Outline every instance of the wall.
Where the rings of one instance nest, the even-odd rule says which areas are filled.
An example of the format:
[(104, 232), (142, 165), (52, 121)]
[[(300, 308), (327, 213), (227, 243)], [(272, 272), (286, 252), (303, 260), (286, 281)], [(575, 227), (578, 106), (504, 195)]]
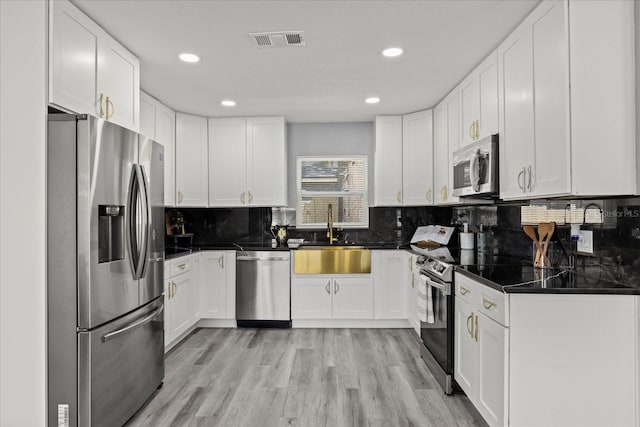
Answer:
[(46, 357), (45, 212), (45, 191), (46, 75), (47, 5), (43, 0), (27, 1), (0, 1), (0, 289), (0, 426), (46, 426)]
[(297, 203), (296, 156), (335, 156), (368, 155), (369, 195), (369, 204), (373, 203), (374, 129), (373, 122), (358, 122), (356, 123), (291, 123), (287, 125), (288, 161), (288, 206), (295, 208)]
[[(593, 231), (594, 251), (592, 255), (578, 253), (576, 245), (571, 239), (570, 227), (566, 225), (557, 225), (553, 240), (555, 264), (565, 266), (568, 262), (562, 251), (563, 246), (568, 253), (576, 257), (575, 267), (577, 272), (601, 279), (636, 287), (640, 286), (640, 196), (631, 198), (619, 198), (555, 201), (554, 204), (574, 203), (583, 207), (592, 204), (598, 205), (602, 210), (604, 220), (602, 224), (583, 224), (582, 229)], [(506, 203), (495, 206), (485, 207), (459, 207), (453, 208), (452, 222), (468, 222), (473, 225), (472, 229), (477, 232), (477, 226), (481, 223), (487, 226), (488, 240), (492, 242), (490, 250), (493, 254), (506, 255), (531, 259), (533, 255), (533, 243), (523, 232), (520, 220), (520, 204)], [(543, 204), (547, 201), (535, 201)]]

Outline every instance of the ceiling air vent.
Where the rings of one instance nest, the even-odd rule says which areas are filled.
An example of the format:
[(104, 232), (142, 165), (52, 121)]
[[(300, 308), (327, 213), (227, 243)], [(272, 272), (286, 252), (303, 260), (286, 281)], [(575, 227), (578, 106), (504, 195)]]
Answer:
[(250, 33), (249, 35), (254, 39), (257, 46), (260, 47), (277, 47), (300, 46), (305, 46), (306, 44), (303, 31), (276, 31), (274, 32)]

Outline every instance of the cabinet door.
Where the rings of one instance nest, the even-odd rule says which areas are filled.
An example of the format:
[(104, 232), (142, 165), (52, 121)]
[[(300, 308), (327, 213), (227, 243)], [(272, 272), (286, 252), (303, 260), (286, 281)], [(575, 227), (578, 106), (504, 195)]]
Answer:
[(246, 120), (242, 118), (221, 118), (217, 119), (209, 119), (208, 123), (209, 129), (209, 168), (210, 172), (209, 187), (209, 200), (210, 206), (238, 207), (248, 205), (249, 199), (246, 189), (246, 181), (247, 177), (246, 164), (247, 151), (246, 146)]
[(423, 206), (433, 204), (433, 130), (433, 115), (432, 110), (403, 115), (403, 131), (402, 135), (403, 143), (403, 163), (402, 167), (403, 177), (403, 206)]
[(516, 199), (526, 197), (526, 190), (528, 186), (529, 169), (533, 155), (533, 131), (533, 65), (531, 39), (531, 34), (523, 24), (503, 42), (498, 49), (500, 128), (499, 170), (500, 180), (500, 196), (504, 199)]
[(207, 139), (207, 118), (177, 113), (176, 118), (176, 189), (177, 195), (176, 206), (206, 207), (208, 203), (208, 172)]
[(286, 137), (286, 125), (283, 117), (260, 117), (258, 118), (247, 118), (246, 122), (247, 136), (247, 201), (250, 206), (287, 206), (287, 160)]
[(369, 278), (340, 278), (333, 279), (333, 319), (373, 319), (374, 312), (373, 305), (373, 280)]
[(164, 341), (165, 347), (171, 342), (172, 338), (171, 333), (173, 329), (172, 325), (171, 308), (171, 304), (169, 294), (172, 282), (170, 278), (170, 266), (169, 268), (170, 263), (165, 261), (164, 272), (164, 278), (165, 276), (164, 285)]
[(434, 157), (433, 161), (434, 173), (434, 193), (433, 197), (435, 205), (445, 204), (444, 192), (448, 185), (449, 179), (448, 129), (447, 110), (447, 103), (443, 101), (434, 109)]
[(481, 139), (499, 132), (498, 92), (497, 52), (493, 51), (477, 68), (478, 84), (478, 119), (477, 139)]
[(505, 412), (508, 407), (505, 403), (506, 378), (505, 374), (506, 370), (505, 366), (508, 349), (508, 341), (507, 328), (481, 314), (476, 314), (477, 330), (476, 356), (477, 360), (477, 385), (474, 403), (479, 411), (490, 425), (500, 426), (505, 424), (506, 416)]
[(156, 126), (155, 131), (155, 139), (164, 146), (164, 202), (165, 206), (175, 206), (176, 197), (175, 183), (175, 112), (162, 104), (157, 104), (155, 111), (155, 122)]
[(156, 109), (157, 101), (147, 94), (141, 91), (140, 96), (140, 128), (139, 133), (151, 139), (156, 140)]
[(442, 196), (446, 204), (454, 204), (459, 202), (459, 198), (451, 195), (452, 191), (453, 175), (453, 152), (459, 148), (459, 101), (458, 92), (454, 91), (447, 97), (445, 101), (447, 108), (447, 130), (448, 152), (446, 168), (448, 172), (448, 181), (442, 192)]
[(202, 316), (201, 304), (202, 296), (200, 291), (201, 287), (200, 284), (202, 280), (202, 268), (201, 253), (196, 253), (191, 255), (191, 261), (192, 265), (191, 272), (191, 316), (192, 320), (191, 324), (194, 324), (199, 321)]
[(459, 146), (464, 146), (476, 141), (475, 132), (475, 124), (479, 117), (480, 104), (479, 93), (480, 95), (478, 70), (475, 70), (459, 84), (459, 95), (460, 133)]
[(476, 344), (474, 336), (474, 314), (470, 305), (461, 300), (456, 300), (455, 307), (454, 337), (455, 349), (454, 378), (470, 399), (474, 402), (477, 373), (476, 362)]
[(292, 278), (291, 283), (291, 313), (292, 319), (332, 319), (332, 278)]
[(568, 35), (565, 28), (566, 18), (564, 2), (548, 2), (538, 7), (530, 17), (531, 23), (528, 29), (532, 34), (533, 56), (534, 124), (535, 151), (531, 160), (532, 168), (531, 185), (528, 189), (530, 197), (537, 197), (568, 194), (571, 190), (570, 140), (569, 123), (569, 82)]
[(105, 33), (100, 38), (98, 44), (97, 79), (98, 103), (102, 94), (105, 115), (108, 120), (135, 131), (139, 132), (139, 90), (139, 75), (140, 71), (139, 60), (121, 45)]
[(170, 334), (173, 341), (187, 330), (193, 323), (192, 298), (192, 281), (191, 276), (192, 272), (187, 272), (171, 278), (172, 292), (171, 297), (169, 301), (171, 317), (170, 325), (171, 329)]
[(49, 102), (78, 113), (88, 113), (98, 117), (96, 98), (96, 62), (98, 46), (98, 30), (96, 24), (68, 1), (57, 1), (49, 3), (51, 18), (49, 48)]
[(403, 319), (407, 318), (407, 284), (410, 280), (411, 257), (406, 251), (382, 250), (372, 251), (372, 259), (374, 295), (374, 319)]
[(374, 202), (376, 206), (402, 206), (402, 116), (377, 116), (375, 120), (375, 149), (374, 158), (375, 162), (374, 175), (375, 186), (374, 191)]
[(204, 318), (221, 319), (227, 318), (227, 313), (226, 309), (227, 303), (227, 297), (226, 293), (227, 289), (226, 274), (225, 268), (227, 264), (224, 251), (204, 251), (202, 254), (202, 277), (200, 289), (201, 289), (201, 313)]

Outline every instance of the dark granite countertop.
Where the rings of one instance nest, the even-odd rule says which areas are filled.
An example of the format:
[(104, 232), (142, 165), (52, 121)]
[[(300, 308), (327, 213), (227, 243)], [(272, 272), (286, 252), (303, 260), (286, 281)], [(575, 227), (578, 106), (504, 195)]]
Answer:
[(534, 268), (530, 261), (520, 260), (513, 260), (509, 262), (503, 258), (483, 264), (476, 264), (456, 267), (456, 272), (464, 275), (488, 286), (506, 293), (587, 294), (605, 294), (640, 295), (640, 287), (635, 287), (617, 282), (590, 273), (559, 268), (548, 268), (544, 269)]

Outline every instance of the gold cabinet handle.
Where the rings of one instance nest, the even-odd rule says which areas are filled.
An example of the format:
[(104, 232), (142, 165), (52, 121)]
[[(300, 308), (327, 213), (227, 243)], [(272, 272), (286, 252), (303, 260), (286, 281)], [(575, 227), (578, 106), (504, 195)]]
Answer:
[(479, 122), (480, 121), (476, 120), (474, 122), (474, 140), (477, 140), (479, 137)]
[(470, 291), (469, 289), (461, 285), (459, 286), (461, 295), (465, 295), (469, 293)]
[(338, 283), (335, 279), (334, 281), (334, 294), (337, 294), (339, 290), (339, 289), (340, 288)]
[(331, 294), (330, 287), (331, 281), (329, 280), (326, 285), (325, 288), (326, 292), (330, 295)]
[[(472, 338), (474, 337), (473, 332), (473, 323), (474, 315), (472, 312), (467, 318), (466, 327), (467, 325), (467, 330), (470, 335)], [(471, 322), (471, 327), (469, 324), (470, 320)]]
[(401, 191), (398, 191), (396, 195), (396, 198), (399, 203), (401, 202)]
[[(520, 189), (521, 187), (521, 189), (523, 193), (526, 192), (526, 188), (525, 184), (526, 178), (526, 167), (523, 167), (519, 174), (518, 173), (517, 182)], [(520, 182), (522, 176), (522, 185)]]
[(483, 297), (482, 301), (483, 303), (484, 308), (488, 310), (497, 305), (494, 301), (489, 300)]
[(253, 199), (252, 193), (249, 190), (248, 195), (248, 202), (249, 204), (252, 203)]
[(219, 264), (222, 269), (224, 268), (224, 256), (220, 256), (218, 259)]
[(472, 142), (474, 139), (474, 129), (475, 121), (473, 121), (469, 127), (469, 134), (471, 138)]
[(409, 257), (408, 259), (408, 263), (409, 271), (412, 271), (413, 269), (412, 257)]
[(178, 191), (178, 202), (179, 204), (182, 203), (183, 199), (183, 193), (180, 191)]
[[(109, 96), (107, 96), (105, 106), (106, 104), (106, 118), (107, 120), (111, 118), (113, 116), (114, 112), (114, 108), (113, 104), (110, 99)], [(111, 114), (109, 111), (109, 106), (111, 106)]]
[(474, 314), (474, 334), (473, 336), (475, 341), (477, 342), (478, 340), (478, 316)]
[(99, 105), (99, 117), (102, 118), (104, 117), (104, 111), (103, 102), (104, 94), (102, 93), (100, 94)]
[(532, 182), (532, 169), (531, 165), (528, 165), (527, 169), (528, 175), (528, 179), (527, 190), (530, 192), (532, 188), (531, 186)]
[(175, 282), (171, 282), (173, 283), (173, 292), (172, 297), (175, 297), (177, 293), (177, 286)]
[(444, 185), (441, 190), (442, 199), (445, 200), (447, 200), (448, 190), (447, 185)]
[(186, 268), (186, 264), (184, 263), (180, 264), (179, 263), (178, 268), (180, 268), (182, 270), (184, 270)]
[(426, 198), (428, 202), (431, 202), (432, 200), (432, 189), (428, 189), (430, 190), (427, 190), (426, 194)]
[(242, 192), (241, 197), (240, 195), (241, 204), (243, 204), (244, 206), (245, 202), (245, 192)]

